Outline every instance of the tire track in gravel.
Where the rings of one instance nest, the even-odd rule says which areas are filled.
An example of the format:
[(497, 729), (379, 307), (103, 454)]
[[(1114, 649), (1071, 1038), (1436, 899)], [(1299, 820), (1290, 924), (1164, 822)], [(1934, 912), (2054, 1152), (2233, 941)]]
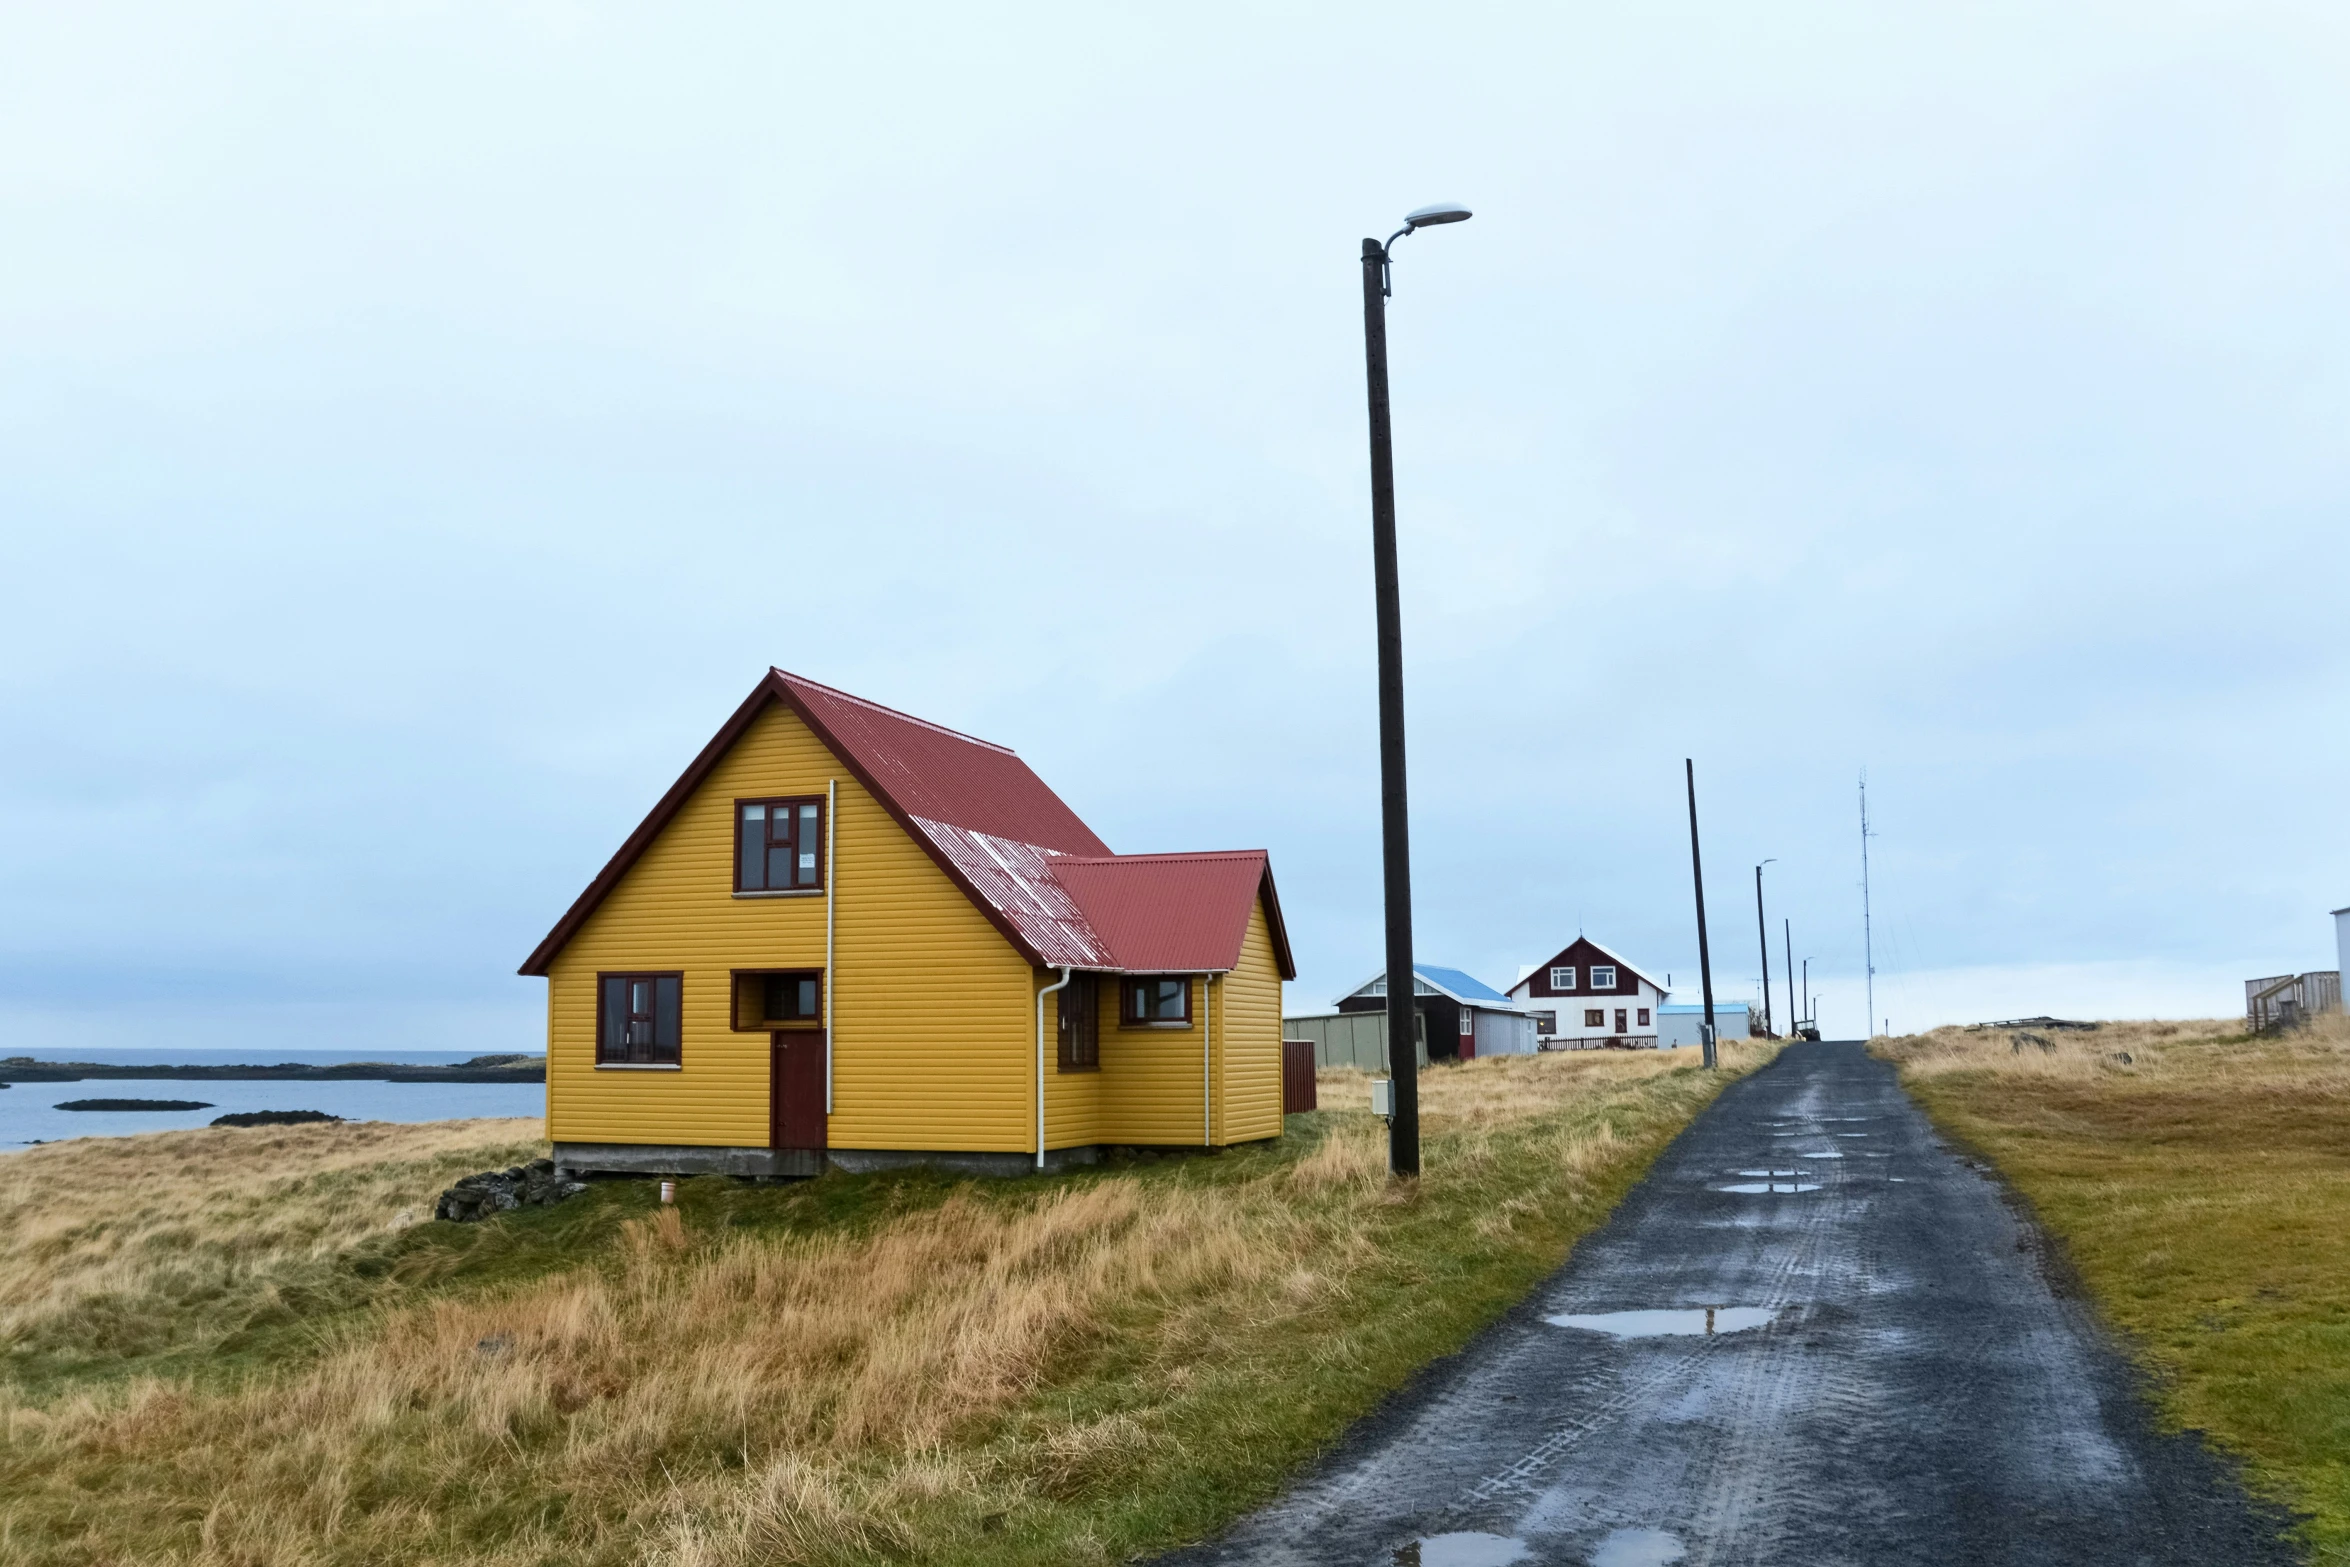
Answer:
[[(1166, 1566), (1389, 1567), (1526, 1563), (1732, 1567), (2119, 1563), (2132, 1567), (2289, 1564), (2298, 1558), (2277, 1539), (2285, 1519), (2248, 1501), (2228, 1470), (2192, 1438), (2155, 1431), (2132, 1373), (2081, 1303), (2051, 1286), (2038, 1241), (1998, 1186), (1946, 1148), (1885, 1067), (1850, 1042), (1791, 1045), (1772, 1066), (1732, 1086), (1675, 1141), (1608, 1223), (1520, 1307), (1368, 1417), (1291, 1492), (1211, 1542), (1165, 1559)], [(1555, 1315), (1762, 1307), (1768, 1320), (1742, 1331), (1623, 1338), (1545, 1321)], [(1724, 1190), (1774, 1168), (1807, 1170), (1803, 1192)]]

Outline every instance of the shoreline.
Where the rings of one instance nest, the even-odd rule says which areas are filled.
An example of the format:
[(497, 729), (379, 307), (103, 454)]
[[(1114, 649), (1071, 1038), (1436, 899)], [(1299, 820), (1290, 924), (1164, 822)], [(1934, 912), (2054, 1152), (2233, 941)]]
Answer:
[(0, 1084), (99, 1080), (262, 1081), (374, 1081), (416, 1083), (544, 1083), (546, 1071), (545, 1057), (537, 1055), (490, 1055), (446, 1065), (374, 1062), (247, 1064), (130, 1064), (40, 1061), (25, 1057), (0, 1058)]

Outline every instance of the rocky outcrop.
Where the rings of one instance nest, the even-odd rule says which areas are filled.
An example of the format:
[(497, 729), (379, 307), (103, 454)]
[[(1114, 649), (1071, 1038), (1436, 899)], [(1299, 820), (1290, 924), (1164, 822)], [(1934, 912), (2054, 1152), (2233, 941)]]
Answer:
[(231, 1112), (213, 1119), (209, 1124), (214, 1127), (266, 1127), (332, 1123), (342, 1123), (344, 1117), (312, 1110), (278, 1111)]
[(551, 1159), (538, 1159), (527, 1165), (467, 1176), (442, 1193), (435, 1210), (435, 1219), (472, 1223), (526, 1206), (550, 1206), (586, 1190), (585, 1183), (558, 1174)]

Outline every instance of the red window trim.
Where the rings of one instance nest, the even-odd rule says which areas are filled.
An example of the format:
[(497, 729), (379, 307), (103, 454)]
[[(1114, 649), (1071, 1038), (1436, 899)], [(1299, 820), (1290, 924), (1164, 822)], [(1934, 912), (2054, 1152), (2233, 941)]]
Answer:
[[(734, 800), (730, 820), (729, 852), (732, 866), (732, 889), (736, 895), (753, 897), (821, 894), (826, 886), (825, 840), (827, 836), (825, 812), (826, 802), (824, 795), (738, 797)], [(814, 851), (816, 856), (815, 881), (810, 885), (746, 888), (742, 882), (743, 809), (753, 805), (767, 807), (768, 837), (762, 848), (773, 850), (772, 826), (777, 806), (789, 808), (796, 833), (800, 808), (812, 805), (817, 809)], [(798, 856), (809, 848), (793, 839), (791, 848), (796, 873)]]

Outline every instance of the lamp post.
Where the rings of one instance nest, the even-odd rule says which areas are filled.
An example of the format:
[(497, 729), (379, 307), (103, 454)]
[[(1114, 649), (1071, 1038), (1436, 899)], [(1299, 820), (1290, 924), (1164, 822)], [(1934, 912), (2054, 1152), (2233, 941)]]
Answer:
[(1368, 395), (1379, 700), (1388, 1049), (1391, 1076), (1390, 1165), (1393, 1174), (1416, 1176), (1421, 1168), (1417, 1110), (1416, 993), (1412, 955), (1402, 655), (1385, 317), (1393, 243), (1420, 228), (1464, 221), (1473, 214), (1460, 203), (1440, 203), (1414, 210), (1384, 245), (1368, 236), (1362, 241), (1361, 258)]
[(1758, 936), (1762, 966), (1762, 981), (1765, 1037), (1776, 1037), (1773, 1026), (1768, 971), (1767, 923), (1764, 913), (1762, 866), (1776, 862), (1773, 857), (1755, 866), (1757, 904)]

